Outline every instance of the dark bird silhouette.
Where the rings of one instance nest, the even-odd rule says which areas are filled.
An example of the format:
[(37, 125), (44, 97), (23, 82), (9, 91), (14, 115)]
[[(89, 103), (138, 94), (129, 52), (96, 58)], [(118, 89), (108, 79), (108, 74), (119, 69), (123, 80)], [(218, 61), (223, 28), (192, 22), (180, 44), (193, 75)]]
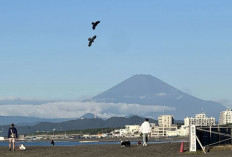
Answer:
[(94, 40), (95, 40), (97, 36), (95, 34), (92, 38), (88, 38), (89, 43), (88, 45), (89, 47), (93, 44), (91, 43), (94, 42)]
[(92, 29), (94, 30), (99, 23), (101, 22), (99, 21), (95, 21), (97, 22), (92, 22)]

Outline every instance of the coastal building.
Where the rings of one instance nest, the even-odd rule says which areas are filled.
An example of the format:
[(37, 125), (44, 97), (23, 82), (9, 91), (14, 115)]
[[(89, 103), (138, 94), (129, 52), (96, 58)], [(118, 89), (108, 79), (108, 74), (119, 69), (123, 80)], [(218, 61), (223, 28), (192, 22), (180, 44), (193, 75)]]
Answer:
[(189, 127), (184, 125), (180, 125), (182, 126), (177, 130), (177, 135), (180, 136), (188, 136), (189, 134)]
[(127, 133), (126, 130), (127, 129), (118, 129), (111, 132), (111, 133), (113, 137), (125, 137)]
[(174, 123), (174, 117), (171, 115), (160, 115), (158, 118), (158, 125), (161, 127), (171, 127)]
[(232, 110), (230, 109), (225, 110), (227, 111), (223, 111), (220, 113), (219, 124), (219, 125), (223, 125), (227, 124), (232, 123)]
[(113, 136), (111, 137), (119, 137), (120, 135), (120, 131), (121, 130), (117, 129), (112, 131), (109, 133)]
[(173, 131), (168, 130), (167, 132), (166, 130), (166, 136), (169, 137), (178, 136), (178, 134), (177, 130)]
[(122, 137), (126, 136), (127, 133), (125, 129), (120, 129), (119, 132), (120, 132), (119, 136)]
[(176, 133), (177, 128), (177, 126), (178, 125), (174, 124), (174, 117), (171, 115), (160, 115), (158, 118), (158, 126), (154, 125), (155, 124), (151, 125), (152, 131), (152, 135), (153, 137), (168, 136), (167, 134), (168, 132), (171, 133), (170, 131), (172, 131), (173, 135), (175, 131)]
[[(177, 125), (175, 124), (174, 123), (174, 117), (171, 115), (160, 115), (158, 118), (158, 125), (157, 125), (154, 123), (150, 123), (151, 131), (151, 136), (154, 137), (171, 136), (178, 136), (178, 135), (182, 136), (186, 136), (186, 130), (183, 129), (185, 128), (180, 128), (180, 130), (177, 129)], [(112, 131), (112, 136), (115, 137), (139, 137), (140, 135), (139, 131), (141, 126), (139, 125), (125, 125), (125, 129), (120, 129)]]
[(25, 141), (25, 135), (19, 135), (19, 138), (18, 139), (23, 141), (24, 139)]
[(125, 129), (118, 129), (111, 132), (112, 136), (115, 137), (138, 137), (139, 135), (139, 133), (140, 125), (125, 125)]
[(4, 137), (0, 137), (0, 141), (4, 141)]
[[(83, 134), (82, 137), (85, 138), (90, 138), (90, 134)], [(71, 136), (73, 135), (69, 136), (74, 138), (76, 136)]]
[(157, 127), (155, 123), (150, 123), (151, 131), (151, 136), (154, 137), (158, 136), (159, 135), (158, 126)]
[(180, 128), (173, 131), (171, 131), (171, 130), (166, 132), (166, 135), (169, 136), (188, 136), (189, 134), (189, 127), (184, 125), (180, 125), (182, 126)]
[(128, 136), (139, 136), (140, 125), (125, 125), (125, 129), (127, 137)]
[(194, 118), (192, 117), (188, 118), (190, 117), (186, 117), (184, 120), (184, 125), (187, 126), (195, 125), (198, 126), (211, 126), (215, 125), (215, 118), (213, 117), (209, 117), (211, 118), (206, 117), (206, 114), (202, 113), (198, 114), (196, 114)]

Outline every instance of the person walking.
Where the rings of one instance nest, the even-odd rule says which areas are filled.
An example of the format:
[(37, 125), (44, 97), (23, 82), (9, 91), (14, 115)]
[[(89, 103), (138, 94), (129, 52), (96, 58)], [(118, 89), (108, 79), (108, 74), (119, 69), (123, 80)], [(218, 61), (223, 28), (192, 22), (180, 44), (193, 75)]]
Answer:
[(52, 139), (51, 143), (54, 147), (55, 144), (54, 139), (53, 141)]
[(14, 123), (12, 123), (10, 129), (9, 127), (8, 132), (9, 146), (9, 151), (11, 151), (11, 148), (13, 144), (13, 151), (15, 151), (15, 142), (17, 137), (18, 139), (18, 135), (17, 130), (14, 126)]
[(151, 129), (150, 124), (148, 119), (146, 118), (144, 122), (142, 124), (140, 128), (140, 131), (139, 132), (143, 134), (143, 146), (147, 146), (148, 139), (148, 135), (151, 134)]

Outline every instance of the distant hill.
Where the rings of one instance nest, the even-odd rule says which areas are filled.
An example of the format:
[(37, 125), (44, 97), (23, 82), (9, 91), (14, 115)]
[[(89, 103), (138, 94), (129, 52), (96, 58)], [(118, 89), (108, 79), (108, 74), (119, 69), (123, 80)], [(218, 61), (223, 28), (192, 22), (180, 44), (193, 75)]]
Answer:
[[(105, 120), (97, 118), (88, 119), (90, 118), (71, 120), (63, 122), (56, 123), (46, 122), (42, 122), (33, 126), (17, 126), (16, 124), (16, 128), (18, 129), (19, 134), (30, 134), (34, 133), (38, 131), (43, 132), (48, 132), (46, 131), (52, 132), (55, 127), (56, 132), (57, 131), (77, 130), (89, 129), (96, 128), (110, 128), (121, 127), (125, 127), (125, 125), (141, 125), (144, 120), (145, 119), (137, 116), (133, 116), (128, 118), (122, 117), (112, 117), (106, 120)], [(0, 126), (0, 130), (1, 128), (3, 129), (3, 133), (1, 133), (5, 136), (7, 135), (7, 131), (9, 127), (9, 125), (5, 126)], [(152, 123), (156, 123), (157, 125), (157, 121), (152, 119), (150, 119), (148, 120)]]
[[(193, 116), (198, 113), (202, 113), (202, 107), (208, 118), (209, 117), (213, 116), (217, 119), (222, 111), (226, 109), (226, 107), (218, 103), (210, 101), (203, 100), (190, 95), (183, 92), (162, 81), (159, 79), (150, 75), (134, 75), (126, 80), (111, 88), (102, 93), (97, 95), (90, 100), (97, 102), (118, 103), (137, 104), (143, 105), (162, 106), (166, 106), (175, 109), (172, 111), (168, 110), (164, 110), (164, 114), (171, 114), (177, 119), (183, 119), (188, 116), (189, 117)], [(162, 113), (159, 111), (152, 111), (156, 117)]]

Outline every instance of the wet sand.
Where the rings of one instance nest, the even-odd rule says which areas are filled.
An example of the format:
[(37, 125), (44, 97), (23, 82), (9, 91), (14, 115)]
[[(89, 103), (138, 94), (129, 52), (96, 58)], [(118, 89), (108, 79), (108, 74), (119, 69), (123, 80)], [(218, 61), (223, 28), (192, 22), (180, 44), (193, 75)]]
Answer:
[(200, 151), (201, 152), (192, 153), (188, 152), (188, 143), (184, 143), (184, 147), (185, 151), (184, 153), (180, 153), (180, 147), (181, 143), (159, 143), (157, 144), (151, 144), (146, 147), (139, 145), (133, 145), (130, 147), (122, 147), (119, 145), (92, 145), (70, 146), (53, 146), (55, 147), (49, 146), (50, 147), (42, 146), (28, 146), (26, 151), (21, 151), (17, 150), (14, 152), (8, 150), (8, 147), (0, 147), (0, 157), (57, 157), (177, 157), (181, 156), (186, 157), (201, 157), (205, 156), (214, 157), (221, 157), (219, 156), (228, 157), (232, 156), (232, 149), (222, 150), (223, 149), (217, 150), (213, 150), (206, 154)]

